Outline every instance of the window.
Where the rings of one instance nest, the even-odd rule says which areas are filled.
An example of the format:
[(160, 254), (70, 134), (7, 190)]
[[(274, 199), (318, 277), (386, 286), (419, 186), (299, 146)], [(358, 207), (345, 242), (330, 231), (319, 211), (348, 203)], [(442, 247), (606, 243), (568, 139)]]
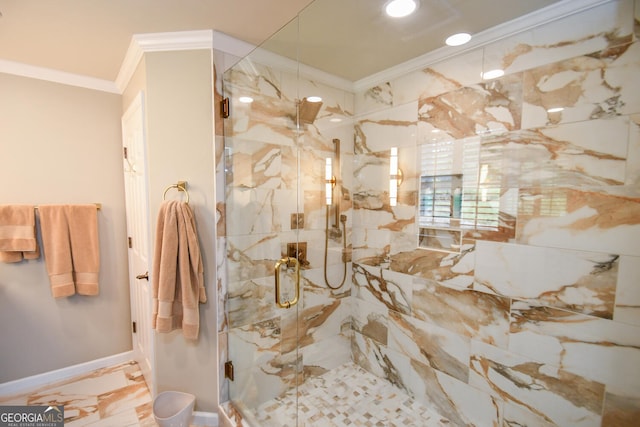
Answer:
[(502, 154), (499, 148), (481, 150), (481, 141), (480, 136), (453, 141), (435, 141), (423, 144), (420, 151), (419, 225), (420, 229), (419, 241), (427, 241), (423, 237), (436, 235), (433, 230), (478, 229), (498, 230), (501, 203)]

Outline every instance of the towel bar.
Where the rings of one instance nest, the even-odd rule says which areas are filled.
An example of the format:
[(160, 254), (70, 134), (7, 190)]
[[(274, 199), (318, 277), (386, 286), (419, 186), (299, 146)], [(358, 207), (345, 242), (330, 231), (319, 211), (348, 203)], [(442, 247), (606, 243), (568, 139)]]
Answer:
[[(101, 210), (102, 206), (102, 204), (100, 203), (94, 203), (97, 209), (97, 210)], [(37, 210), (39, 207), (38, 205), (35, 205), (34, 208), (35, 209)]]

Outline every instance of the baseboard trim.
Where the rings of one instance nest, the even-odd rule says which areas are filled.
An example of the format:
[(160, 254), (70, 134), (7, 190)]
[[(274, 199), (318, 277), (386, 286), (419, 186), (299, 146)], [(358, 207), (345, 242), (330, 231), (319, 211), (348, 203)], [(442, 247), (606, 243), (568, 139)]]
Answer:
[(193, 411), (193, 417), (191, 421), (192, 425), (200, 427), (219, 427), (218, 414), (211, 412)]
[(99, 369), (124, 363), (133, 359), (133, 351), (128, 351), (122, 353), (67, 367), (47, 372), (0, 384), (0, 396), (9, 396), (19, 394), (23, 392), (39, 388), (43, 386), (61, 381)]

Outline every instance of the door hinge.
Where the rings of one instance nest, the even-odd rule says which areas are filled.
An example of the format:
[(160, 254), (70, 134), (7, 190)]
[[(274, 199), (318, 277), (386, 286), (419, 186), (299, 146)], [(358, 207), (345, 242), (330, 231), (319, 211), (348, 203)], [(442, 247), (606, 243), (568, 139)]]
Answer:
[(135, 321), (133, 321), (132, 324), (132, 331), (133, 333), (137, 333), (137, 325)]
[(230, 114), (230, 110), (229, 99), (228, 97), (223, 99), (220, 102), (221, 114), (222, 118), (228, 118)]
[(127, 147), (123, 147), (123, 153), (124, 159), (128, 159), (128, 151)]
[(225, 378), (227, 378), (231, 381), (234, 381), (234, 367), (232, 361), (226, 361), (224, 365), (224, 370)]
[(128, 247), (130, 248), (134, 247), (132, 245), (132, 238), (130, 237), (126, 238), (128, 239)]

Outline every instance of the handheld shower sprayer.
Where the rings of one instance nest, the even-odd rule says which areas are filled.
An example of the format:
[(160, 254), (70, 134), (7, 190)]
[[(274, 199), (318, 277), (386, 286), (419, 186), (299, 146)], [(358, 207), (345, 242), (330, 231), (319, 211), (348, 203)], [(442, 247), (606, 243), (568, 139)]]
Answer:
[[(324, 274), (325, 284), (331, 289), (338, 289), (342, 287), (346, 279), (347, 273), (347, 265), (346, 254), (347, 250), (346, 241), (346, 226), (347, 216), (340, 213), (340, 208), (341, 188), (333, 188), (339, 186), (342, 181), (333, 176), (333, 164), (335, 163), (338, 172), (337, 175), (340, 176), (340, 139), (333, 139), (335, 159), (333, 163), (327, 160), (326, 167), (326, 177), (329, 182), (327, 184), (327, 192), (331, 191), (331, 194), (326, 195), (327, 204), (326, 205), (325, 228)], [(327, 271), (328, 245), (330, 234), (333, 239), (338, 238), (342, 238), (343, 246), (342, 252), (343, 272), (342, 280), (338, 286), (331, 285), (328, 280)], [(335, 223), (330, 227), (329, 221), (330, 215), (330, 211), (333, 206), (335, 217)], [(340, 228), (340, 223), (342, 226), (342, 231)]]

